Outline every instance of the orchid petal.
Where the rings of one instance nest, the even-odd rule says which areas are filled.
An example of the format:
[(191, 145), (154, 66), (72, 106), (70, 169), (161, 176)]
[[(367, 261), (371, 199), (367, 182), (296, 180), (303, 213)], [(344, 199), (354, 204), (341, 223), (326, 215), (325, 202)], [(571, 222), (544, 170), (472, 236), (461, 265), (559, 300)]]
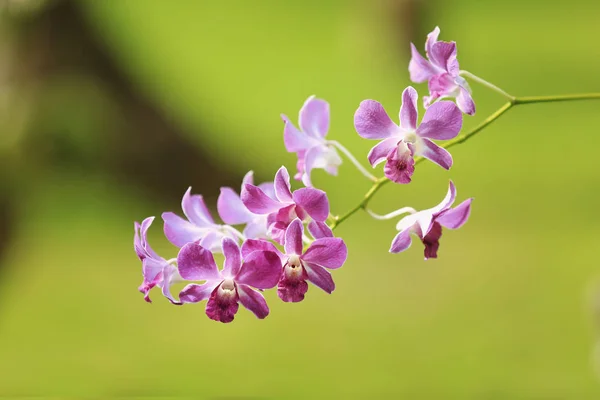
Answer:
[(321, 139), (325, 137), (329, 128), (329, 118), (330, 120), (329, 104), (324, 100), (315, 98), (315, 96), (311, 96), (306, 101), (300, 111), (299, 116), (299, 122), (301, 130), (307, 134), (315, 138)]
[(279, 210), (282, 206), (282, 204), (266, 195), (261, 189), (253, 185), (247, 184), (242, 188), (241, 197), (243, 203), (252, 213), (259, 214), (268, 214)]
[(475, 104), (472, 97), (470, 92), (462, 86), (459, 86), (459, 93), (456, 98), (456, 103), (462, 112), (468, 115), (474, 115), (476, 110), (475, 109)]
[(399, 128), (390, 118), (384, 108), (379, 102), (372, 100), (363, 100), (354, 115), (354, 123), (357, 133), (362, 137), (368, 139), (383, 139), (398, 134)]
[(201, 227), (215, 224), (214, 221), (201, 195), (191, 195), (191, 188), (190, 186), (182, 198), (182, 208), (187, 219), (194, 224)]
[(292, 197), (289, 173), (283, 165), (277, 172), (275, 176), (274, 185), (275, 195), (277, 199), (281, 202), (289, 203), (293, 201)]
[(290, 255), (294, 254), (298, 255), (302, 254), (303, 246), (303, 227), (302, 223), (300, 219), (296, 218), (289, 225), (286, 230), (285, 234), (285, 238), (284, 245), (286, 254)]
[(209, 280), (222, 279), (211, 252), (197, 243), (189, 243), (181, 248), (177, 257), (177, 263), (180, 275), (185, 279), (190, 280)]
[(179, 295), (180, 301), (183, 303), (196, 303), (205, 300), (209, 298), (212, 292), (222, 281), (216, 280), (212, 280), (200, 285), (198, 284), (189, 284), (183, 288)]
[(284, 122), (284, 144), (288, 152), (297, 152), (311, 147), (315, 145), (315, 140), (307, 135), (306, 133), (302, 132), (296, 128), (286, 115), (282, 114), (281, 117)]
[(415, 46), (411, 42), (411, 59), (409, 65), (410, 80), (416, 83), (420, 83), (424, 82), (428, 80), (438, 72), (432, 64), (420, 54)]
[(347, 246), (341, 238), (323, 238), (313, 241), (307, 250), (301, 257), (302, 260), (311, 264), (315, 264), (330, 269), (336, 269), (341, 267), (347, 259)]
[(254, 287), (260, 289), (269, 289), (275, 286), (279, 280), (282, 269), (281, 259), (277, 253), (270, 251), (253, 251), (245, 259), (237, 275), (234, 279), (236, 282)]
[(269, 313), (269, 309), (263, 295), (247, 286), (240, 283), (237, 287), (237, 291), (239, 298), (240, 303), (247, 309), (252, 312), (260, 319), (264, 319)]
[(308, 229), (310, 233), (314, 239), (318, 239), (326, 237), (334, 237), (333, 233), (331, 229), (325, 222), (315, 221), (311, 221), (308, 225)]
[(401, 141), (396, 149), (388, 154), (386, 163), (384, 167), (384, 175), (393, 182), (401, 184), (406, 184), (411, 182), (411, 178), (415, 169), (415, 162), (413, 156), (413, 146)]
[(183, 281), (180, 276), (176, 267), (172, 265), (166, 265), (163, 271), (163, 280), (161, 284), (162, 288), (162, 294), (173, 304), (178, 305), (182, 304), (181, 300), (179, 301), (175, 300), (170, 291), (172, 285), (179, 282)]
[(426, 158), (447, 170), (451, 167), (453, 162), (451, 154), (445, 149), (434, 143), (426, 138), (421, 138), (419, 142), (419, 150), (417, 154)]
[(459, 72), (459, 65), (457, 59), (457, 51), (455, 42), (448, 42), (438, 41), (431, 46), (431, 51), (428, 56), (430, 61), (436, 66), (446, 71), (453, 76), (457, 76)]
[(240, 269), (242, 262), (241, 254), (240, 249), (236, 241), (230, 238), (224, 238), (222, 241), (222, 249), (225, 259), (224, 263), (224, 267), (221, 274), (224, 278), (231, 278), (237, 275)]
[(408, 249), (411, 245), (412, 241), (410, 231), (410, 229), (405, 229), (397, 234), (394, 238), (392, 242), (391, 246), (389, 250), (390, 253), (399, 253), (404, 251)]
[(441, 213), (436, 219), (439, 224), (450, 229), (457, 229), (466, 223), (470, 215), (472, 198), (471, 198), (464, 201), (453, 209), (449, 209)]
[(420, 213), (428, 213), (433, 216), (437, 216), (451, 207), (455, 200), (457, 193), (455, 185), (452, 180), (450, 180), (448, 190), (443, 200), (439, 204), (432, 208), (428, 210), (423, 211)]
[(318, 265), (306, 263), (304, 263), (304, 268), (307, 275), (309, 281), (326, 292), (330, 294), (335, 290), (335, 284), (330, 273), (324, 268)]
[(440, 101), (430, 106), (426, 111), (422, 121), (416, 132), (421, 137), (439, 140), (447, 140), (455, 138), (461, 130), (463, 121), (462, 114), (460, 110), (455, 103), (448, 101)]
[(430, 258), (437, 258), (437, 252), (439, 248), (439, 240), (442, 235), (442, 226), (438, 223), (434, 223), (428, 233), (421, 239), (425, 247), (424, 252), (425, 261)]
[(329, 204), (326, 193), (320, 190), (312, 188), (303, 188), (296, 190), (293, 194), (293, 198), (296, 204), (301, 207), (316, 221), (325, 221), (329, 214)]
[(171, 212), (165, 212), (161, 215), (164, 222), (164, 233), (167, 239), (173, 244), (178, 247), (181, 247), (188, 243), (196, 241), (203, 237), (207, 233), (207, 229), (199, 227)]
[(222, 187), (220, 190), (220, 194), (217, 200), (217, 209), (220, 217), (226, 224), (233, 225), (247, 223), (252, 218), (252, 214), (248, 210), (243, 203), (239, 195), (232, 189), (228, 187)]
[(373, 147), (368, 154), (367, 158), (370, 164), (374, 167), (386, 160), (386, 159), (391, 152), (396, 149), (398, 145), (399, 139), (395, 137), (391, 137), (383, 140)]
[(400, 126), (402, 129), (412, 131), (416, 129), (417, 125), (418, 114), (417, 105), (418, 96), (417, 92), (413, 87), (409, 86), (403, 91), (402, 98), (402, 103), (400, 111)]
[(284, 256), (279, 249), (270, 242), (266, 240), (262, 240), (248, 239), (242, 245), (241, 250), (242, 256), (245, 260), (250, 253), (257, 251), (270, 251), (276, 253), (281, 258), (285, 257)]
[(428, 34), (426, 40), (425, 49), (427, 57), (431, 59), (432, 46), (438, 41), (438, 39), (440, 32), (440, 27), (436, 26), (433, 31)]

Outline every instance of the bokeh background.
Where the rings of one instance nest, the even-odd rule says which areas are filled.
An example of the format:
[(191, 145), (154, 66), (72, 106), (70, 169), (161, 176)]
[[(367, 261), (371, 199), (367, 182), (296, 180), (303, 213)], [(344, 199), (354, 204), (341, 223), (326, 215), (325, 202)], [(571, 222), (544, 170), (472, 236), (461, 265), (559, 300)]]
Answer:
[[(329, 137), (343, 143), (363, 161), (373, 142), (361, 140), (353, 129), (353, 113), (362, 99), (376, 98), (394, 115), (408, 80), (409, 41), (422, 48), (426, 34), (439, 24), (443, 40), (457, 40), (461, 66), (518, 96), (600, 91), (600, 1), (445, 0), (163, 1), (155, 0), (3, 0), (0, 29), (0, 396), (115, 397), (174, 396), (239, 398), (576, 399), (600, 399), (595, 360), (600, 287), (598, 278), (600, 102), (528, 105), (512, 110), (470, 142), (453, 149), (455, 164), (450, 173), (424, 162), (410, 186), (386, 185), (370, 205), (381, 214), (408, 204), (419, 209), (436, 205), (444, 195), (449, 177), (457, 183), (459, 200), (475, 196), (472, 218), (464, 228), (443, 235), (439, 259), (424, 262), (420, 245), (401, 255), (387, 254), (395, 222), (374, 221), (359, 213), (336, 232), (347, 240), (350, 254), (347, 264), (334, 274), (338, 289), (330, 296), (312, 287), (304, 303), (284, 304), (270, 291), (271, 316), (261, 321), (242, 308), (233, 324), (223, 325), (204, 317), (204, 304), (173, 307), (156, 292), (150, 306), (136, 290), (141, 281), (140, 264), (132, 249), (133, 221), (168, 210), (178, 211), (181, 196), (189, 185), (214, 205), (221, 185), (238, 187), (244, 172), (253, 168), (260, 182), (271, 178), (282, 163), (293, 169), (296, 160), (283, 149), (281, 112), (294, 118), (305, 99), (312, 93), (330, 102), (333, 115)], [(342, 213), (357, 203), (370, 184), (346, 161), (336, 179), (317, 170), (313, 183), (329, 192), (333, 213)], [(473, 83), (478, 115), (465, 118), (465, 128), (472, 127), (501, 105), (504, 99)], [(176, 255), (157, 222), (150, 235), (151, 244), (168, 259)], [(422, 96), (426, 85), (416, 85)]]

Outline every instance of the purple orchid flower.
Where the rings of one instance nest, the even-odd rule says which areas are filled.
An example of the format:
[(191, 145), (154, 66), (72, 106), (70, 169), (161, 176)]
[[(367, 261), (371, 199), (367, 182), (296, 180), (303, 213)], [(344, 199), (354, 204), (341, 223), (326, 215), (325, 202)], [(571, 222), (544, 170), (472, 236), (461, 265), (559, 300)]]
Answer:
[[(300, 219), (296, 218), (290, 224), (285, 234), (285, 254), (281, 253), (272, 243), (262, 240), (247, 240), (242, 247), (242, 255), (251, 255), (258, 251), (269, 251), (276, 252), (281, 261), (282, 273), (278, 283), (278, 295), (284, 302), (298, 302), (303, 300), (308, 289), (307, 280), (328, 293), (332, 293), (335, 287), (331, 274), (326, 270), (340, 268), (347, 259), (347, 247), (342, 239), (323, 235), (311, 243), (305, 252), (303, 249), (303, 238), (304, 228)], [(318, 236), (324, 231), (319, 230), (313, 235)]]
[[(217, 202), (218, 213), (226, 224), (233, 225), (246, 224), (243, 234), (247, 238), (251, 239), (268, 238), (267, 231), (267, 216), (252, 213), (243, 203), (240, 197), (232, 188), (226, 187), (222, 187)], [(263, 183), (257, 186), (269, 197), (275, 200), (275, 195), (273, 183)], [(244, 177), (242, 183), (242, 191), (245, 184), (253, 184), (253, 172), (249, 171)]]
[(439, 240), (442, 234), (442, 227), (453, 229), (459, 229), (468, 219), (470, 214), (472, 198), (466, 200), (454, 208), (451, 208), (455, 200), (456, 194), (456, 189), (454, 183), (450, 181), (448, 193), (439, 205), (430, 209), (420, 211), (407, 216), (399, 221), (396, 228), (400, 231), (393, 240), (389, 251), (392, 253), (399, 253), (409, 248), (411, 244), (411, 233), (416, 234), (421, 240), (425, 246), (424, 255), (426, 260), (429, 258), (437, 258), (437, 253), (439, 246)]
[(428, 81), (430, 96), (424, 97), (424, 104), (426, 108), (439, 99), (446, 97), (455, 97), (458, 106), (463, 113), (470, 115), (475, 115), (475, 105), (471, 95), (471, 90), (466, 80), (458, 74), (460, 71), (457, 59), (457, 50), (455, 42), (445, 42), (437, 40), (440, 32), (439, 27), (436, 27), (427, 37), (425, 49), (428, 60), (421, 56), (415, 46), (411, 42), (411, 51), (412, 57), (409, 64), (410, 77), (413, 82), (418, 83)]
[(134, 249), (138, 257), (142, 262), (143, 282), (138, 289), (144, 296), (144, 300), (150, 303), (152, 302), (149, 296), (150, 290), (156, 286), (160, 287), (164, 296), (174, 304), (182, 304), (173, 298), (170, 292), (171, 285), (182, 280), (177, 271), (177, 268), (168, 261), (158, 255), (149, 244), (147, 240), (147, 232), (155, 218), (153, 217), (147, 217), (141, 224), (134, 222)]
[(410, 182), (414, 169), (414, 156), (422, 156), (446, 169), (450, 168), (452, 164), (452, 157), (448, 151), (434, 143), (431, 139), (440, 140), (448, 140), (457, 136), (462, 127), (462, 114), (454, 103), (447, 101), (442, 101), (434, 104), (427, 109), (420, 125), (417, 124), (418, 115), (417, 104), (418, 95), (415, 89), (409, 86), (403, 92), (403, 99), (400, 111), (400, 125), (396, 125), (390, 118), (381, 104), (373, 100), (366, 100), (362, 101), (354, 116), (354, 122), (356, 130), (361, 137), (368, 139), (384, 139), (372, 148), (368, 155), (368, 159), (373, 167), (386, 160), (384, 171), (386, 177), (395, 182), (405, 184)]
[(243, 263), (239, 246), (233, 239), (225, 237), (222, 242), (222, 250), (225, 257), (224, 268), (219, 272), (212, 253), (206, 248), (197, 243), (189, 243), (182, 247), (177, 258), (180, 275), (187, 280), (205, 280), (204, 284), (189, 284), (180, 292), (179, 296), (182, 303), (195, 303), (208, 299), (206, 307), (206, 314), (211, 319), (225, 323), (232, 322), (238, 310), (240, 303), (260, 319), (264, 319), (269, 313), (269, 309), (263, 296), (251, 287), (261, 290), (273, 288), (277, 283), (281, 274), (280, 257), (272, 251), (256, 251), (244, 258)]
[(165, 212), (161, 215), (164, 222), (164, 234), (171, 243), (180, 248), (186, 244), (200, 240), (200, 244), (204, 247), (216, 252), (220, 251), (221, 247), (221, 242), (224, 237), (237, 238), (236, 232), (231, 226), (216, 224), (201, 195), (191, 195), (191, 186), (183, 196), (182, 203), (182, 208), (187, 220), (183, 219), (172, 212)]
[(296, 190), (292, 193), (287, 169), (283, 165), (275, 175), (274, 186), (275, 198), (271, 198), (260, 188), (250, 184), (245, 184), (242, 190), (241, 197), (243, 203), (251, 212), (261, 215), (267, 215), (268, 231), (271, 238), (281, 244), (288, 226), (296, 217), (303, 221), (310, 219), (319, 222), (324, 222), (329, 214), (329, 204), (326, 193), (314, 188), (303, 188)]
[(297, 153), (298, 158), (296, 179), (301, 180), (308, 187), (312, 186), (310, 176), (313, 169), (320, 168), (332, 175), (337, 175), (338, 168), (342, 161), (333, 145), (325, 139), (329, 128), (330, 117), (329, 104), (325, 101), (311, 96), (305, 102), (299, 113), (299, 131), (285, 114), (280, 115), (284, 122), (284, 143), (287, 151)]

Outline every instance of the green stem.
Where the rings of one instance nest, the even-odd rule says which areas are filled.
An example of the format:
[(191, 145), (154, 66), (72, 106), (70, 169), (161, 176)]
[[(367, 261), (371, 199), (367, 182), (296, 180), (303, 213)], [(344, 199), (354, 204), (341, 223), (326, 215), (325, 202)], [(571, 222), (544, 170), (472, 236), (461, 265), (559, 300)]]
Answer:
[[(590, 93), (588, 94), (562, 95), (556, 96), (539, 96), (517, 97), (506, 103), (477, 126), (471, 130), (442, 145), (443, 148), (447, 149), (456, 145), (464, 142), (478, 133), (492, 123), (509, 110), (518, 105), (539, 103), (552, 102), (557, 102), (581, 100), (600, 99), (600, 93)], [(333, 221), (330, 226), (332, 230), (338, 227), (341, 223), (360, 210), (365, 209), (372, 198), (379, 190), (382, 187), (391, 181), (384, 176), (376, 180), (372, 187), (367, 192), (359, 204), (341, 216), (333, 216)], [(419, 157), (415, 159), (415, 165), (423, 161), (425, 158)]]

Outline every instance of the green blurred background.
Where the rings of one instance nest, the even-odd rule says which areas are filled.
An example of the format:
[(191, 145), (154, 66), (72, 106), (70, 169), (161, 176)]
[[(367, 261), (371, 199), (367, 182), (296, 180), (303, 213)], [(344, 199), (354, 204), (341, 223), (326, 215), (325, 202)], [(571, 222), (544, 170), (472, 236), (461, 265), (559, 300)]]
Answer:
[[(132, 249), (133, 221), (168, 210), (179, 212), (180, 198), (190, 184), (214, 205), (221, 184), (237, 187), (247, 169), (255, 170), (259, 181), (268, 180), (282, 163), (293, 169), (296, 159), (283, 149), (281, 112), (295, 118), (304, 100), (312, 93), (329, 101), (333, 112), (329, 137), (343, 143), (363, 161), (373, 142), (360, 140), (353, 128), (353, 113), (363, 98), (378, 99), (395, 115), (408, 77), (409, 41), (422, 48), (426, 34), (439, 24), (442, 39), (458, 41), (460, 66), (519, 96), (600, 91), (600, 1), (309, 0), (305, 1), (101, 0), (78, 1), (3, 0), (0, 31), (0, 396), (131, 397), (157, 396), (289, 398), (517, 399), (600, 399), (594, 356), (600, 307), (598, 248), (600, 215), (597, 211), (599, 190), (600, 102), (528, 105), (513, 110), (474, 139), (453, 149), (455, 164), (450, 173), (424, 162), (409, 186), (387, 185), (371, 204), (381, 214), (406, 205), (421, 208), (433, 206), (444, 196), (449, 177), (457, 183), (459, 200), (476, 197), (470, 221), (462, 230), (443, 234), (439, 259), (424, 262), (420, 244), (400, 256), (387, 253), (396, 222), (377, 222), (359, 213), (337, 231), (349, 244), (349, 262), (334, 274), (338, 289), (330, 296), (312, 287), (304, 303), (284, 304), (268, 291), (271, 315), (262, 322), (242, 308), (233, 324), (218, 324), (204, 316), (204, 304), (173, 307), (156, 292), (150, 306), (136, 290), (141, 281), (140, 264)], [(370, 184), (346, 161), (336, 179), (317, 170), (312, 181), (329, 192), (333, 213), (342, 213), (357, 203)], [(501, 105), (502, 98), (473, 83), (478, 115), (465, 118), (465, 128), (472, 127)], [(150, 235), (151, 244), (168, 259), (176, 254), (156, 223)], [(422, 96), (427, 87), (416, 85)]]

